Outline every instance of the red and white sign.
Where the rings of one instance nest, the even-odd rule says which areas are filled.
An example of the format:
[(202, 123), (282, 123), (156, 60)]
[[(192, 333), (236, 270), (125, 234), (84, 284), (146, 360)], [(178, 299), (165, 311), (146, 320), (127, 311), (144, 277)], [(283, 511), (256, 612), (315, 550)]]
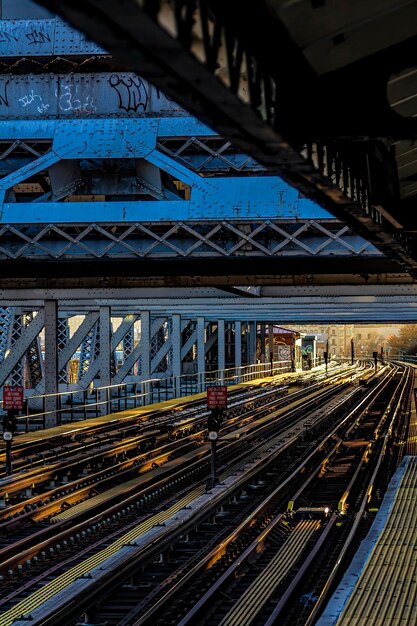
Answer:
[(227, 386), (211, 386), (207, 388), (207, 409), (223, 409), (227, 408)]
[(10, 386), (6, 385), (3, 389), (3, 410), (23, 410), (23, 386)]

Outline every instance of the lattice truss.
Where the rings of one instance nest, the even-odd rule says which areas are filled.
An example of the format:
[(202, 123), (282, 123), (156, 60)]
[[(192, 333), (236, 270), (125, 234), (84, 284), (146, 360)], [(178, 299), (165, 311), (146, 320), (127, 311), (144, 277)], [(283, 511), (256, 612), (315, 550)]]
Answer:
[[(333, 218), (315, 219), (298, 217), (298, 195), (250, 158), (234, 149), (230, 143), (217, 136), (159, 137), (151, 119), (136, 120), (144, 134), (118, 145), (119, 130), (126, 134), (135, 132), (130, 120), (88, 120), (79, 137), (70, 126), (57, 126), (54, 139), (2, 141), (0, 159), (0, 192), (8, 217), (0, 227), (0, 260), (34, 259), (53, 260), (116, 258), (164, 258), (256, 256), (380, 255), (374, 247)], [(89, 224), (71, 219), (71, 203), (92, 215)], [(24, 208), (33, 216), (39, 215), (32, 224), (21, 224), (19, 216)], [(115, 218), (122, 201), (130, 211), (130, 219)], [(149, 219), (155, 210), (165, 216), (156, 222)], [(94, 145), (93, 156), (85, 154), (85, 145)], [(45, 217), (54, 214), (54, 223), (45, 223)], [(260, 215), (274, 214), (272, 219), (261, 218)], [(202, 216), (192, 220), (183, 216)]]
[(191, 362), (195, 361), (197, 356), (196, 347), (196, 321), (189, 321), (186, 326), (182, 332), (183, 361), (184, 362)]
[[(31, 388), (36, 388), (41, 383), (43, 375), (43, 366), (39, 334), (40, 327), (37, 319), (35, 325), (31, 325), (37, 315), (33, 312), (20, 312), (12, 307), (0, 308), (0, 370), (0, 386), (6, 382), (12, 385), (24, 385)], [(29, 332), (29, 325), (32, 331), (33, 327), (38, 328), (38, 332)], [(8, 358), (11, 364), (8, 369), (5, 365)]]
[(173, 137), (159, 138), (157, 144), (157, 148), (163, 153), (168, 155), (176, 161), (196, 172), (206, 175), (213, 172), (220, 173), (242, 172), (246, 175), (266, 171), (265, 167), (259, 164), (250, 156), (237, 152), (230, 142), (224, 140), (223, 138), (217, 136), (215, 137), (190, 137), (185, 139), (180, 137)]
[[(58, 336), (58, 347), (59, 353), (65, 347), (69, 340), (70, 336), (68, 318), (66, 317), (58, 317), (58, 324), (57, 328)], [(58, 376), (59, 380), (58, 383), (68, 383), (68, 368), (69, 364), (67, 362), (64, 367), (60, 369)]]
[[(129, 313), (119, 323), (116, 328), (113, 324), (110, 332), (111, 342), (111, 378), (114, 383), (121, 383), (130, 375), (140, 376), (144, 360), (149, 360), (145, 368), (151, 375), (160, 374), (169, 377), (173, 372), (174, 343), (179, 348), (180, 371), (192, 372), (196, 368), (197, 350), (197, 329), (195, 320), (181, 319), (179, 332), (175, 331), (172, 316), (158, 317), (152, 318), (150, 330), (150, 350), (143, 352), (141, 340), (135, 344), (134, 337), (135, 322), (140, 319), (140, 313), (135, 314)], [(36, 311), (21, 312), (10, 307), (0, 309), (0, 388), (5, 382), (22, 385), (43, 394), (45, 385), (43, 375), (44, 368), (40, 343), (40, 334), (44, 326), (44, 312), (42, 307)], [(99, 384), (101, 373), (99, 312), (93, 311), (82, 316), (75, 331), (70, 335), (69, 316), (60, 310), (58, 318), (57, 332), (58, 360), (58, 383), (69, 383), (69, 362), (74, 359), (78, 361), (77, 387), (85, 390), (94, 380)], [(213, 329), (205, 347), (206, 353), (212, 350), (217, 340), (217, 330)], [(123, 349), (115, 356), (119, 345)], [(187, 362), (187, 368), (182, 367)]]
[(0, 360), (4, 359), (9, 346), (11, 332), (11, 328), (13, 323), (14, 311), (12, 307), (0, 307)]
[[(252, 158), (239, 152), (228, 142), (218, 136), (196, 137), (155, 137), (155, 128), (151, 119), (149, 128), (144, 127), (151, 143), (155, 142), (154, 156), (150, 159), (142, 158), (143, 145), (134, 142), (123, 152), (123, 158), (117, 158), (117, 147), (111, 145), (111, 141), (101, 150), (94, 149), (94, 158), (80, 158), (79, 146), (67, 147), (56, 147), (51, 139), (0, 141), (0, 176), (5, 179), (2, 183), (6, 202), (30, 202), (93, 201), (111, 201), (121, 198), (135, 200), (179, 200), (185, 197), (188, 184), (181, 176), (181, 169), (175, 169), (175, 163), (185, 165), (183, 173), (186, 179), (186, 171), (198, 172), (199, 176), (230, 175), (235, 173), (258, 174), (267, 171)], [(91, 119), (89, 127), (83, 129), (87, 141), (96, 135), (102, 135), (104, 128), (96, 127)], [(60, 140), (64, 141), (69, 128), (64, 128)], [(115, 152), (115, 158), (108, 158), (113, 148)], [(58, 124), (58, 136), (61, 128)]]
[[(139, 312), (126, 314), (116, 326), (112, 321), (110, 329), (104, 329), (104, 334), (110, 336), (110, 370), (112, 383), (120, 383), (132, 376), (140, 378), (143, 371), (148, 372), (151, 377), (160, 375), (164, 377), (195, 372), (197, 368), (197, 323), (195, 319), (179, 317), (179, 323), (174, 323), (173, 315), (151, 317), (148, 342), (142, 338), (135, 343), (134, 325), (142, 317)], [(43, 307), (28, 312), (4, 308), (0, 310), (1, 331), (0, 336), (1, 345), (7, 346), (0, 361), (0, 387), (7, 382), (11, 384), (20, 384), (40, 394), (45, 391), (44, 369), (39, 338), (46, 321)], [(91, 383), (100, 385), (103, 364), (100, 353), (100, 316), (97, 310), (82, 315), (72, 335), (70, 331), (69, 318), (74, 315), (59, 311), (57, 330), (58, 384), (69, 382), (69, 361), (78, 361), (77, 381), (72, 378), (71, 383), (81, 390), (89, 387)], [(205, 322), (206, 335), (204, 351), (214, 366), (217, 358), (218, 329), (216, 324)], [(71, 367), (72, 375), (75, 368)]]
[(88, 333), (81, 344), (81, 348), (79, 364), (79, 380), (82, 380), (84, 376), (88, 371), (94, 359), (98, 358), (99, 352), (99, 321), (97, 321)]
[(170, 326), (168, 320), (163, 320), (161, 325), (151, 339), (150, 347), (151, 373), (163, 373), (167, 375), (172, 374), (172, 357), (170, 360), (170, 353), (172, 349), (172, 342), (169, 334)]
[(348, 227), (335, 220), (321, 220), (293, 221), (283, 220), (229, 221), (223, 220), (206, 222), (158, 222), (126, 224), (51, 224), (43, 226), (33, 225), (5, 225), (0, 228), (0, 259), (34, 258), (39, 259), (113, 258), (208, 257), (263, 256), (267, 257), (309, 255), (317, 256), (336, 255), (380, 255), (372, 245), (361, 238), (352, 234)]

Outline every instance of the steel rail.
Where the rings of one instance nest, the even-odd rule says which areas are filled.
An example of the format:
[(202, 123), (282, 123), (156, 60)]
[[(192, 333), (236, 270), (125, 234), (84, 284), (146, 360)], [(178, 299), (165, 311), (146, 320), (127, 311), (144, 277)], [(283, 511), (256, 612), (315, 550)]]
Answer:
[[(69, 581), (74, 574), (77, 576), (80, 571), (79, 566), (73, 568), (75, 572), (64, 574), (59, 578), (63, 580), (60, 584), (67, 585), (67, 578)], [(94, 563), (97, 563), (97, 557), (94, 557), (93, 561), (88, 559), (82, 563), (82, 571), (90, 569), (94, 567)], [(252, 474), (258, 472), (259, 468), (255, 462), (255, 467), (248, 470), (245, 474), (245, 480), (250, 480)], [(43, 597), (47, 587), (51, 587), (51, 591), (54, 591), (53, 596), (57, 591), (57, 580), (55, 580), (53, 585), (49, 584), (42, 588), (42, 592), (41, 596)], [(127, 542), (125, 541), (130, 541), (128, 537), (122, 537), (112, 548), (112, 553), (120, 549), (120, 541)], [(282, 452), (282, 449), (267, 453), (271, 459), (273, 459)], [(281, 447), (285, 448), (298, 438), (295, 435), (293, 438)], [(110, 554), (107, 549), (106, 549), (100, 558), (106, 558), (106, 556)], [(177, 509), (177, 505), (174, 505), (174, 510), (171, 506), (171, 510), (167, 513), (173, 514)], [(26, 607), (29, 605), (23, 600), (18, 606)], [(19, 610), (21, 609), (16, 607), (11, 612), (16, 616), (15, 610)], [(237, 489), (242, 481), (240, 477), (239, 484), (234, 488)], [(164, 516), (163, 519), (166, 519), (167, 512), (164, 512)], [(216, 497), (213, 500), (213, 507), (215, 504)], [(5, 615), (10, 614), (10, 611), (6, 611)], [(34, 596), (38, 596), (39, 594), (35, 592)], [(156, 520), (154, 519), (152, 523), (154, 524)], [(68, 579), (68, 575), (70, 575), (70, 579)], [(138, 529), (136, 529), (137, 534)]]
[[(388, 430), (384, 437), (383, 444), (376, 465), (369, 481), (355, 518), (353, 525), (340, 553), (339, 557), (332, 570), (320, 595), (304, 626), (312, 626), (318, 617), (333, 585), (339, 573), (341, 567), (359, 528), (367, 505), (369, 501), (375, 481), (380, 470), (387, 451), (388, 438), (391, 434), (393, 425), (399, 410), (401, 410), (401, 403), (406, 392), (406, 386), (404, 385), (401, 392), (400, 401), (396, 404)], [(406, 366), (405, 371), (407, 378), (406, 384), (409, 381), (409, 368)]]
[[(375, 393), (375, 388), (368, 391), (367, 396), (369, 396)], [(158, 543), (159, 549), (161, 546), (161, 540), (159, 540)], [(182, 525), (181, 532), (184, 532), (185, 530), (183, 526)], [(323, 415), (322, 418), (323, 419), (324, 419)], [(286, 444), (287, 446), (289, 445), (287, 444)], [(167, 541), (169, 541), (168, 538)], [(381, 384), (380, 382), (379, 385)], [(253, 474), (253, 469), (252, 472)], [(256, 471), (256, 468), (255, 469)], [(172, 541), (172, 538), (171, 539)]]
[[(178, 626), (187, 626), (197, 622), (202, 611), (207, 610), (207, 605), (213, 603), (213, 597), (222, 587), (228, 579), (236, 576), (236, 571), (253, 553), (259, 549), (259, 545), (264, 542), (266, 537), (271, 530), (285, 515), (281, 514), (275, 518), (274, 522), (269, 525), (244, 552), (234, 562), (227, 570), (213, 585), (178, 624)], [(300, 579), (305, 573), (308, 567), (313, 561), (334, 523), (336, 518), (332, 518), (331, 525), (327, 525), (320, 538), (313, 548), (293, 583), (298, 584)], [(172, 597), (176, 590), (170, 589), (164, 598), (138, 620), (134, 622), (134, 626), (143, 626), (150, 623), (156, 611), (160, 610), (163, 603), (167, 601), (168, 597)], [(291, 499), (294, 503), (302, 492), (306, 490), (312, 479), (315, 478), (322, 464), (322, 460), (312, 471)], [(291, 593), (286, 593), (279, 603), (273, 614), (268, 622), (268, 626), (278, 623), (276, 620), (294, 589), (291, 587)], [(233, 617), (229, 620), (225, 619), (220, 622), (223, 626), (235, 624), (237, 619), (242, 619), (243, 613), (236, 614), (234, 607), (230, 612)], [(251, 587), (245, 594), (254, 593), (253, 603), (258, 606), (260, 605), (258, 590)], [(246, 599), (244, 603), (245, 610), (244, 615), (252, 620), (254, 616)], [(340, 439), (325, 456), (329, 458), (334, 454), (340, 443)], [(125, 626), (131, 623), (131, 617), (127, 615), (126, 619), (121, 620), (119, 626)], [(354, 476), (351, 481), (348, 488), (352, 487), (353, 482), (358, 480), (359, 472), (355, 471)], [(273, 579), (269, 584), (269, 590), (271, 594), (277, 585)], [(259, 514), (259, 509), (250, 517), (250, 524)], [(197, 567), (201, 572), (202, 566), (197, 566), (193, 571), (193, 577), (197, 576)], [(359, 417), (352, 411), (349, 417), (354, 415), (355, 423)], [(381, 395), (385, 390), (384, 385), (380, 390)], [(362, 410), (362, 415), (366, 413), (367, 408)], [(213, 560), (214, 556), (210, 553), (210, 559)], [(177, 582), (176, 588), (181, 585)], [(360, 465), (364, 462), (362, 457)], [(321, 444), (316, 450), (321, 449)], [(343, 424), (347, 421), (345, 417)]]
[[(5, 566), (10, 567), (14, 564), (15, 566), (16, 562), (16, 559), (19, 559), (19, 561), (26, 560), (26, 558), (31, 558), (29, 557), (33, 556), (33, 551), (29, 550), (24, 551), (26, 552), (21, 551), (19, 552), (18, 557), (12, 558), (7, 561), (4, 565)], [(62, 540), (62, 533), (59, 534), (59, 539)], [(233, 438), (229, 444), (230, 445), (228, 446), (233, 445)], [(329, 392), (327, 389), (324, 394), (328, 394)], [(334, 393), (334, 389), (329, 391), (333, 393)], [(245, 427), (246, 431), (249, 427)], [(304, 411), (306, 407), (304, 404)], [(22, 548), (22, 545), (19, 547)]]

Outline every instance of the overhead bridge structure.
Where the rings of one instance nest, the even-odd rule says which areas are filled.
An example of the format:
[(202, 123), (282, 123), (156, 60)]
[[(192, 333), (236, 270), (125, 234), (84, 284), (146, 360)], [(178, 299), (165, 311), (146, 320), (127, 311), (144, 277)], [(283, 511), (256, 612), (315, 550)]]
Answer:
[(417, 133), (415, 76), (417, 63), (415, 24), (417, 15), (417, 1), (330, 2), (303, 0), (296, 2), (281, 0), (244, 1), (194, 0), (90, 0), (76, 2), (69, 0), (39, 0), (40, 4), (58, 12), (117, 57), (124, 67), (137, 71), (190, 111), (213, 126), (220, 134), (328, 210), (413, 275), (417, 267), (417, 253), (413, 207), (417, 186), (417, 170), (414, 141)]
[[(402, 257), (390, 253), (373, 237), (339, 213), (298, 184), (299, 191), (287, 183), (296, 183), (235, 134), (206, 114), (204, 124), (187, 111), (203, 114), (190, 101), (186, 79), (171, 80), (169, 68), (163, 69), (171, 88), (155, 78), (145, 62), (138, 66), (139, 42), (129, 42), (130, 69), (111, 38), (102, 42), (101, 20), (111, 21), (112, 3), (70, 3), (60, 2), (52, 9), (61, 11), (107, 48), (85, 38), (80, 32), (32, 2), (23, 2), (20, 9), (5, 1), (1, 23), (0, 128), (0, 283), (12, 287), (127, 285), (137, 286), (214, 285), (245, 285), (286, 282), (290, 274), (298, 284), (341, 282), (365, 284), (409, 280)], [(116, 9), (124, 24), (147, 24), (150, 18), (141, 3), (124, 1)], [(153, 83), (127, 69), (141, 70)], [(265, 145), (266, 125), (257, 140)], [(116, 36), (121, 46), (126, 30)], [(85, 19), (85, 10), (94, 15), (94, 20)], [(108, 32), (119, 33), (114, 22)], [(236, 108), (236, 121), (244, 119)], [(345, 171), (344, 181), (354, 184)]]
[[(335, 29), (333, 10), (321, 3), (297, 3), (297, 15), (284, 3), (249, 3), (120, 1), (42, 2), (2, 0), (0, 24), (0, 384), (24, 382), (31, 394), (53, 394), (70, 383), (69, 363), (76, 353), (80, 365), (71, 385), (82, 389), (150, 378), (156, 374), (177, 377), (193, 369), (251, 366), (266, 355), (265, 344), (273, 325), (307, 321), (415, 321), (415, 255), (410, 205), (413, 195), (413, 124), (378, 101), (380, 73), (401, 72), (406, 47), (412, 45), (404, 26), (414, 3), (386, 3), (384, 15), (398, 17), (400, 26), (378, 43), (369, 35), (361, 58), (350, 59), (348, 30), (341, 42), (336, 28), (332, 41), (332, 67), (324, 65), (325, 45), (310, 52), (297, 28), (308, 16), (318, 42)], [(394, 98), (412, 99), (411, 83), (402, 75), (388, 84)], [(373, 24), (358, 3), (356, 18), (358, 25)], [(269, 59), (263, 57), (261, 42), (267, 45)], [(80, 316), (76, 331), (70, 319)], [(384, 18), (375, 7), (374, 20)], [(368, 83), (362, 76), (366, 64)], [(361, 84), (361, 98), (354, 95)]]

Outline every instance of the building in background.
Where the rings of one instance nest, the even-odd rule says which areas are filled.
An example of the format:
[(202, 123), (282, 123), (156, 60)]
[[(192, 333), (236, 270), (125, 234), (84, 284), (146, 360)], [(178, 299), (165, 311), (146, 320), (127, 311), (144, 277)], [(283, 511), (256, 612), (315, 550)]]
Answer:
[(355, 349), (355, 354), (358, 358), (371, 355), (374, 350), (380, 352), (382, 347), (386, 353), (388, 346), (388, 338), (393, 335), (397, 334), (400, 325), (392, 326), (384, 326), (376, 324), (337, 324), (331, 325), (309, 324), (303, 325), (295, 325), (291, 327), (304, 335), (316, 335), (321, 338), (317, 343), (317, 356), (322, 356), (325, 349), (325, 344), (328, 340), (329, 348), (329, 352), (331, 356), (350, 356), (351, 346), (351, 340), (353, 337)]

